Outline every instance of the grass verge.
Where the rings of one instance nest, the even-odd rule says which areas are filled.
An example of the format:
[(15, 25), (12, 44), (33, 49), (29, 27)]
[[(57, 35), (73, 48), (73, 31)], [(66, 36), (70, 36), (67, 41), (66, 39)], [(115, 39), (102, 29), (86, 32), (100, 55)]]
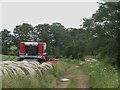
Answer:
[[(97, 60), (97, 61), (90, 64), (91, 63), (85, 63), (85, 61), (79, 60), (74, 59), (74, 60), (65, 59), (65, 62), (70, 62), (68, 63), (79, 65), (82, 70), (87, 74), (90, 76), (89, 85), (90, 88), (118, 88), (119, 84), (118, 83), (118, 72), (117, 67), (109, 65), (104, 64), (104, 63), (99, 60)], [(89, 58), (93, 58), (92, 56), (90, 57), (89, 55)]]
[(68, 69), (70, 65), (68, 63), (64, 62), (58, 61), (56, 65), (55, 64), (54, 68), (47, 71), (42, 75), (44, 76), (29, 77), (31, 76), (20, 76), (12, 78), (3, 78), (2, 85), (3, 88), (51, 88), (55, 85), (56, 81), (57, 78), (64, 74), (67, 69)]
[(17, 61), (18, 56), (17, 58), (17, 56), (5, 55), (0, 55), (0, 61), (8, 61), (6, 60), (13, 61)]
[(91, 64), (85, 64), (81, 66), (84, 71), (88, 74), (90, 75), (90, 79), (89, 84), (91, 88), (118, 88), (118, 71), (114, 68), (116, 67), (110, 66), (105, 66), (102, 62), (96, 61), (98, 62), (95, 62)]

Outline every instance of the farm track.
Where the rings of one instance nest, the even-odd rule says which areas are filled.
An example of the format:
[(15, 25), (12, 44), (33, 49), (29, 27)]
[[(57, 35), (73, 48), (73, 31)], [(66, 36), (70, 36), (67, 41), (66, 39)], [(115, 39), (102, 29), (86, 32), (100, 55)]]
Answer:
[[(53, 65), (50, 63), (46, 62), (41, 64), (36, 62), (19, 61), (18, 62), (12, 61), (4, 61), (4, 62), (0, 64), (0, 70), (2, 71), (3, 77), (4, 78), (13, 78), (19, 75), (21, 76), (21, 75), (25, 76), (28, 75), (33, 77), (34, 76), (40, 75), (41, 77), (45, 72), (45, 71), (53, 68)], [(89, 76), (84, 73), (80, 68), (80, 67), (76, 65), (72, 65), (71, 67), (67, 69), (67, 70), (61, 78), (68, 78), (71, 80), (67, 82), (61, 82), (59, 77), (58, 80), (57, 78), (55, 85), (54, 84), (53, 88), (69, 88), (69, 86), (73, 79), (77, 84), (78, 85), (74, 88), (89, 88), (88, 84), (89, 78)], [(73, 70), (77, 70), (77, 74), (79, 74), (75, 77), (72, 75), (73, 71)], [(5, 68), (2, 68), (3, 67)]]
[[(75, 88), (89, 88), (88, 82), (89, 80), (89, 76), (84, 73), (79, 67), (80, 66), (74, 65), (70, 67), (61, 78), (66, 78), (70, 79), (70, 81), (64, 82), (62, 82), (58, 79), (57, 78), (56, 85), (52, 88), (70, 88), (68, 87), (71, 82), (71, 80), (73, 80), (77, 83), (77, 87)], [(75, 69), (76, 69), (78, 74), (76, 77), (71, 74), (74, 72), (71, 72)]]

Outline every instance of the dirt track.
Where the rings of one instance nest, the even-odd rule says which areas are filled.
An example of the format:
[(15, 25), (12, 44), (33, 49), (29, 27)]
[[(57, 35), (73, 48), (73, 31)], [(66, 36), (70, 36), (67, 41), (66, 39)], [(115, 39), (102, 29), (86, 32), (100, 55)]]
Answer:
[[(89, 78), (89, 76), (84, 73), (80, 68), (79, 66), (74, 65), (70, 67), (61, 78), (67, 78), (71, 79), (67, 82), (62, 82), (58, 79), (56, 82), (56, 86), (55, 84), (54, 88), (68, 88), (68, 86), (71, 82), (71, 80), (73, 80), (77, 83), (77, 87), (74, 88), (89, 88), (88, 84)], [(77, 70), (77, 74), (79, 75), (75, 76), (77, 77), (73, 76), (73, 74), (72, 74), (74, 69), (75, 69)]]

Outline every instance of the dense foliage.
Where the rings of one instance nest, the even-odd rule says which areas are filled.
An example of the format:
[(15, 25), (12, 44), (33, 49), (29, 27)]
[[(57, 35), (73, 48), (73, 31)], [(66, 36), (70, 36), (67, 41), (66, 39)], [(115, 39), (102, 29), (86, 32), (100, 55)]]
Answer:
[(99, 8), (90, 18), (86, 18), (82, 19), (84, 20), (82, 27), (82, 28), (75, 29), (77, 28), (66, 28), (60, 23), (54, 23), (50, 25), (48, 24), (38, 24), (38, 25), (34, 27), (31, 25), (27, 23), (24, 23), (15, 27), (12, 35), (9, 30), (4, 29), (4, 30), (0, 32), (1, 35), (2, 33), (2, 53), (5, 54), (11, 54), (13, 49), (9, 49), (14, 46), (15, 47), (17, 47), (17, 50), (14, 51), (16, 51), (14, 54), (18, 55), (19, 49), (19, 42), (22, 41), (45, 41), (47, 44), (47, 51), (49, 55), (53, 55), (57, 57), (63, 57), (78, 58), (78, 59), (83, 57), (85, 55), (91, 55), (96, 56), (100, 58), (107, 58), (105, 62), (113, 64), (117, 64), (116, 63), (118, 52), (118, 35), (119, 37), (118, 32), (120, 28), (120, 26), (118, 25), (120, 22), (118, 19), (119, 13), (120, 13), (119, 8), (120, 2), (108, 2), (104, 3), (99, 3)]

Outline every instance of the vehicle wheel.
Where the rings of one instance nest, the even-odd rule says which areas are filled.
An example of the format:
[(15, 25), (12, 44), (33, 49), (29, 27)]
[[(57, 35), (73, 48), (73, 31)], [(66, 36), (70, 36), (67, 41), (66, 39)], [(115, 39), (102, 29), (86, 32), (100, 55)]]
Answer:
[(38, 59), (39, 64), (40, 63), (41, 63), (45, 62), (41, 59)]

